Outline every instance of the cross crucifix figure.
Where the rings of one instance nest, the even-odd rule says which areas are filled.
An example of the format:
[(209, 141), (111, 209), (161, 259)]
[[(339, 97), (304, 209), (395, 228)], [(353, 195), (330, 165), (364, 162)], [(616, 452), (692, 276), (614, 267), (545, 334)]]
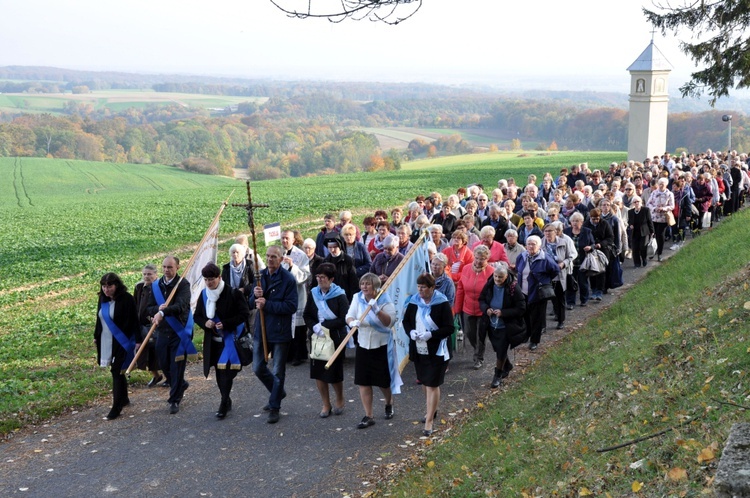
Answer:
[[(250, 181), (246, 180), (248, 204), (242, 204), (233, 203), (232, 207), (241, 207), (245, 208), (248, 214), (248, 224), (251, 234), (254, 256), (254, 277), (257, 285), (260, 285), (259, 258), (257, 250), (255, 226), (254, 223), (254, 208), (265, 208), (270, 206), (266, 203), (253, 203), (251, 193)], [(267, 341), (264, 310), (260, 308), (259, 312), (261, 327), (261, 334), (265, 361), (267, 362), (269, 358), (268, 346)]]

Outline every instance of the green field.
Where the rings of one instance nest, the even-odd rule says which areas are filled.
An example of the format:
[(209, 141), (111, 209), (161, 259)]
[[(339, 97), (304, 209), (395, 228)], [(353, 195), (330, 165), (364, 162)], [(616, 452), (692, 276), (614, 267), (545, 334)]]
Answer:
[(131, 108), (137, 108), (142, 109), (152, 105), (167, 105), (177, 104), (187, 107), (210, 108), (223, 108), (227, 106), (250, 101), (260, 103), (265, 102), (268, 98), (258, 97), (242, 97), (156, 92), (148, 90), (100, 90), (87, 94), (0, 94), (0, 111), (9, 112), (36, 112), (61, 113), (65, 104), (70, 101), (80, 102), (92, 105), (96, 109), (106, 108), (116, 112)]
[[(236, 188), (230, 203), (246, 201), (245, 183), (228, 178), (193, 174), (169, 166), (102, 163), (32, 158), (0, 158), (0, 289), (0, 434), (87, 402), (108, 391), (109, 375), (94, 366), (91, 339), (99, 277), (110, 270), (120, 274), (131, 289), (138, 280), (140, 268), (147, 263), (159, 263), (164, 254), (175, 252), (186, 261), (224, 199)], [(588, 160), (593, 165), (603, 166), (624, 158), (624, 153), (600, 154), (563, 153), (547, 156), (500, 153), (408, 162), (401, 171), (313, 177), (258, 182), (253, 185), (253, 201), (271, 203), (271, 208), (257, 211), (256, 225), (279, 221), (285, 226), (300, 228), (305, 236), (314, 236), (324, 213), (352, 209), (358, 221), (376, 208), (403, 206), (416, 195), (436, 190), (446, 194), (476, 181), (492, 187), (499, 178), (513, 176), (520, 181), (529, 173), (557, 172), (561, 167)], [(247, 230), (245, 210), (228, 207), (222, 216), (221, 237), (225, 240)], [(226, 262), (227, 241), (220, 247), (220, 262)]]

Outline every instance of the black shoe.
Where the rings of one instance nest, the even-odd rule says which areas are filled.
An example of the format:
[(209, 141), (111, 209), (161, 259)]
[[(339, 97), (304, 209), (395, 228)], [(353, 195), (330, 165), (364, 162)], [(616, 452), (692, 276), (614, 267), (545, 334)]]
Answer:
[(560, 330), (564, 328), (564, 323), (563, 321), (559, 321), (556, 327), (559, 331)]
[(322, 418), (328, 418), (332, 413), (332, 409), (331, 409), (326, 410), (328, 411), (324, 410), (319, 413), (319, 417)]
[(392, 419), (394, 415), (394, 412), (393, 405), (386, 404), (385, 407), (385, 419), (388, 420)]
[(228, 406), (228, 401), (222, 401), (215, 415), (217, 419), (222, 419), (226, 417), (227, 413), (229, 410), (227, 404)]
[(179, 403), (174, 402), (170, 404), (169, 414), (175, 414), (179, 412)]
[(373, 425), (375, 425), (375, 421), (373, 418), (365, 416), (357, 426), (358, 429), (364, 429)]
[(268, 416), (267, 423), (272, 424), (273, 424), (277, 423), (280, 419), (280, 415), (279, 410), (270, 410)]
[(499, 368), (495, 368), (495, 373), (490, 385), (490, 388), (495, 389), (499, 387), (502, 383), (502, 372)]
[(154, 377), (147, 383), (147, 387), (150, 388), (156, 387), (163, 379), (163, 375), (159, 374), (158, 375)]
[(296, 359), (290, 364), (293, 366), (300, 366), (302, 364), (302, 360), (298, 359)]
[(533, 343), (532, 341), (529, 346), (529, 350), (533, 351), (537, 349), (538, 347), (538, 343)]
[(580, 307), (586, 307), (587, 305), (587, 303), (580, 303)]
[(121, 404), (120, 408), (123, 408), (129, 406), (131, 404), (129, 398), (128, 398)]
[(423, 429), (422, 433), (424, 437), (429, 437), (433, 434), (434, 430), (432, 429)]
[(266, 404), (262, 409), (262, 411), (267, 412), (271, 411), (271, 409), (270, 404)]
[[(433, 422), (437, 417), (438, 413), (437, 409), (434, 413), (433, 418)], [(426, 417), (423, 417), (420, 421), (422, 424), (426, 423)]]
[(119, 417), (121, 413), (121, 410), (113, 407), (106, 417), (107, 420), (113, 420)]

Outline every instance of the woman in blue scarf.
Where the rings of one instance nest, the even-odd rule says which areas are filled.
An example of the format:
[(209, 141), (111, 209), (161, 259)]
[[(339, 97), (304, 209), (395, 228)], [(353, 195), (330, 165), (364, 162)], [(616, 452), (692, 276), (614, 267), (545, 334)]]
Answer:
[(102, 367), (110, 367), (113, 381), (113, 406), (106, 418), (111, 420), (120, 416), (122, 408), (130, 404), (126, 377), (124, 373), (134, 358), (135, 346), (135, 340), (140, 328), (137, 311), (134, 299), (118, 275), (114, 273), (107, 273), (101, 277), (98, 298), (97, 317), (94, 334), (97, 351), (97, 362)]
[[(347, 334), (345, 317), (349, 307), (349, 302), (343, 289), (335, 283), (336, 267), (331, 263), (321, 263), (314, 274), (318, 285), (312, 288), (308, 296), (303, 315), (304, 323), (312, 333), (322, 338), (327, 331), (337, 349)], [(326, 360), (310, 359), (310, 378), (314, 379), (323, 403), (323, 407), (319, 415), (322, 419), (333, 415), (341, 415), (344, 410), (343, 384), (345, 351), (341, 352), (328, 370), (325, 369)], [(329, 383), (333, 386), (336, 399), (335, 407), (331, 405), (329, 394)]]
[(210, 262), (201, 271), (206, 286), (198, 299), (194, 316), (194, 322), (204, 330), (203, 353), (203, 372), (207, 378), (211, 365), (215, 367), (216, 380), (221, 396), (221, 401), (215, 416), (222, 420), (233, 407), (230, 395), (234, 379), (242, 367), (234, 342), (234, 336), (244, 336), (250, 332), (245, 328), (250, 311), (247, 300), (240, 289), (234, 289), (222, 280), (220, 267)]
[[(396, 316), (395, 306), (386, 293), (376, 298), (381, 285), (379, 277), (373, 273), (367, 273), (360, 278), (360, 291), (354, 295), (346, 317), (347, 324), (352, 328), (358, 328), (355, 364), (355, 384), (359, 386), (360, 397), (366, 414), (357, 427), (362, 430), (375, 424), (373, 416), (373, 386), (379, 387), (385, 398), (385, 419), (392, 419), (394, 415), (393, 402), (393, 394), (400, 392), (399, 388), (402, 384), (395, 361), (394, 341), (392, 335), (391, 327), (395, 324)], [(360, 323), (360, 319), (369, 306), (369, 310)]]
[(412, 296), (404, 312), (403, 326), (410, 336), (409, 357), (414, 362), (418, 379), (425, 388), (426, 406), (423, 434), (429, 437), (433, 432), (434, 418), (437, 412), (440, 396), (440, 387), (443, 383), (450, 356), (447, 338), (454, 332), (452, 308), (445, 295), (435, 289), (435, 278), (426, 273), (417, 278), (418, 293)]

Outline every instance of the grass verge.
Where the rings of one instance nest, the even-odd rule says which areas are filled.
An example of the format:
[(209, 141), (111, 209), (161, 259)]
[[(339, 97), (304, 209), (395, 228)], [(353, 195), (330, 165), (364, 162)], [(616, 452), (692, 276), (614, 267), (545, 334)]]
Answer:
[[(694, 496), (710, 493), (719, 455), (733, 423), (747, 420), (747, 412), (726, 402), (749, 406), (747, 378), (750, 367), (747, 320), (750, 315), (748, 284), (750, 265), (740, 251), (749, 236), (750, 214), (747, 209), (683, 248), (600, 315), (565, 339), (536, 364), (511, 389), (494, 394), (459, 425), (445, 432), (442, 444), (427, 445), (410, 467), (379, 487), (377, 494), (397, 496)], [(597, 451), (671, 428), (666, 434), (612, 451)]]

